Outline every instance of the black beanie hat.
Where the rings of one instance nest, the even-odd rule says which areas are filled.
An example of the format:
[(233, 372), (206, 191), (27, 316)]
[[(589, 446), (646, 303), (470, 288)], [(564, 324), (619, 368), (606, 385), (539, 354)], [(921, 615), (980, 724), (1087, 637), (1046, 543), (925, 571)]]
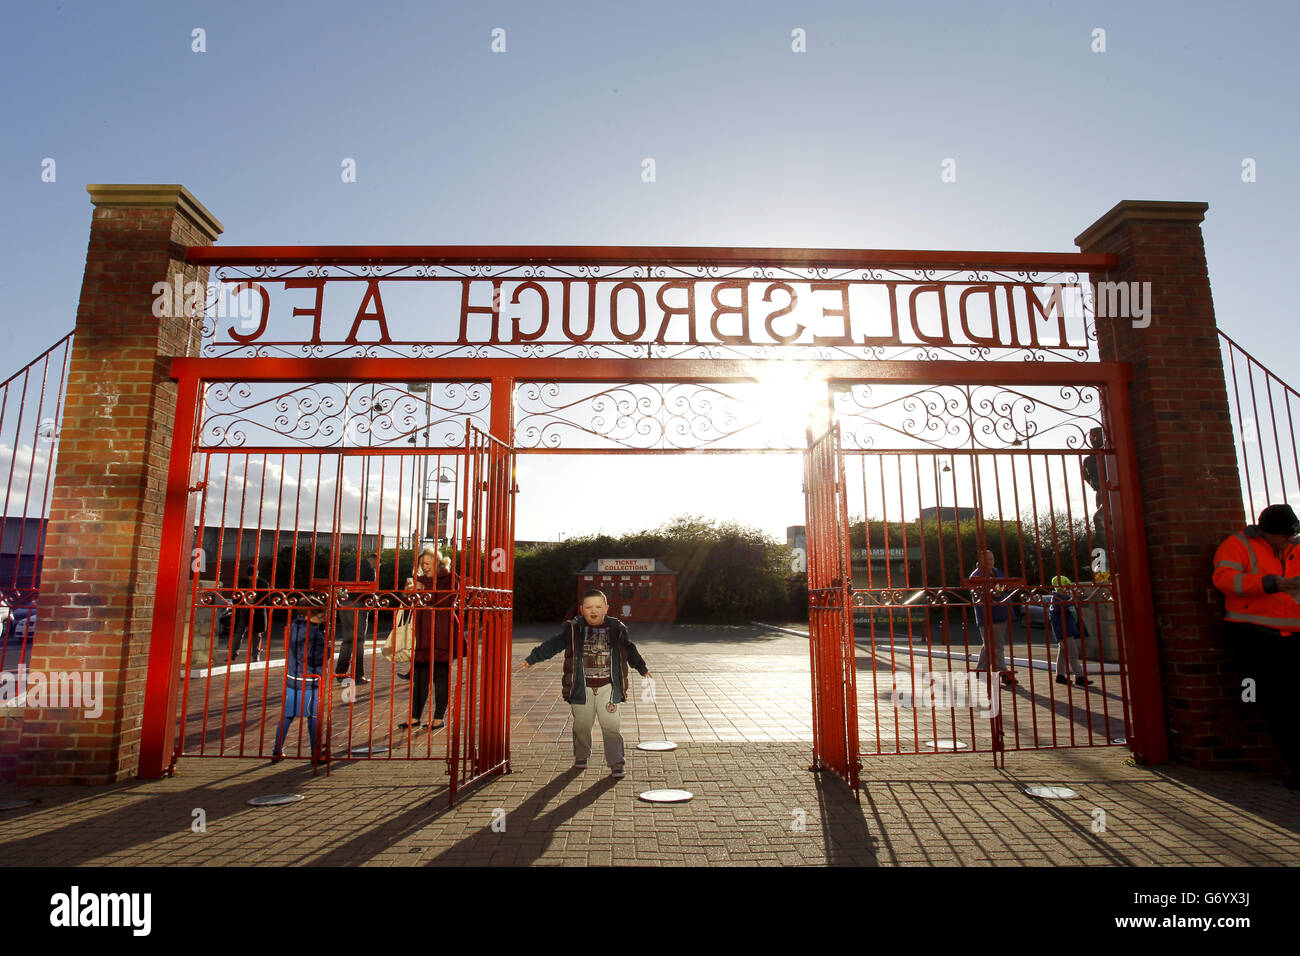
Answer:
[(1285, 504), (1276, 504), (1268, 506), (1260, 513), (1257, 525), (1260, 532), (1268, 534), (1278, 534), (1293, 535), (1300, 534), (1300, 521), (1290, 506)]

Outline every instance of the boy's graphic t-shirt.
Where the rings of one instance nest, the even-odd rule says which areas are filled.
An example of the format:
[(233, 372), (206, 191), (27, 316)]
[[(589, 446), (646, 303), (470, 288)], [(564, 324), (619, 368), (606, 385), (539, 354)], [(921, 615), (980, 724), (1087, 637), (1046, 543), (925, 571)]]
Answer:
[(593, 627), (589, 625), (584, 625), (583, 669), (586, 683), (590, 686), (599, 686), (610, 681), (610, 642), (608, 626)]

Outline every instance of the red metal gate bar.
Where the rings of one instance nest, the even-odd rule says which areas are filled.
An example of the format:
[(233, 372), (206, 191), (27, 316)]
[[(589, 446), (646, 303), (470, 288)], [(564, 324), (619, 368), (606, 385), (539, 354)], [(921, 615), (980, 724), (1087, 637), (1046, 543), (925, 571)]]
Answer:
[[(173, 379), (192, 377), (207, 380), (301, 382), (426, 381), (485, 382), (501, 380), (564, 382), (620, 381), (655, 382), (761, 382), (771, 375), (773, 362), (761, 359), (551, 358), (461, 358), (443, 359), (358, 357), (354, 358), (174, 358), (170, 366)], [(1125, 379), (1129, 375), (1125, 363), (909, 361), (836, 359), (823, 362), (801, 360), (795, 364), (808, 365), (811, 379), (848, 383), (863, 383), (922, 380), (932, 384), (1004, 384), (1010, 381), (1028, 384), (1097, 385)]]
[(850, 563), (843, 459), (839, 447), (839, 424), (810, 445), (805, 454), (806, 539), (809, 604), (809, 634), (814, 724), (814, 749), (813, 770), (830, 770), (851, 787), (860, 801), (856, 675), (856, 649), (852, 634)]
[(1116, 618), (1131, 625), (1131, 630), (1123, 636), (1128, 652), (1133, 734), (1128, 743), (1139, 763), (1163, 764), (1168, 761), (1169, 751), (1151, 594), (1151, 582), (1142, 512), (1138, 501), (1140, 485), (1131, 416), (1127, 377), (1107, 391), (1104, 411), (1106, 428), (1114, 448), (1119, 488), (1129, 490), (1129, 494), (1121, 494), (1119, 513), (1110, 515), (1113, 525), (1113, 541), (1124, 556), (1126, 571), (1116, 590), (1116, 600), (1121, 602)]
[(187, 590), (185, 570), (190, 567), (189, 542), (195, 523), (196, 503), (191, 492), (192, 471), (196, 462), (193, 458), (201, 398), (200, 380), (188, 377), (178, 382), (159, 556), (158, 580), (151, 635), (140, 748), (139, 777), (154, 780), (173, 770), (172, 753), (177, 731), (176, 721), (184, 618), (179, 612)]
[[(1250, 525), (1262, 509), (1270, 503), (1290, 500), (1300, 486), (1300, 445), (1297, 441), (1296, 420), (1297, 408), (1300, 404), (1300, 393), (1271, 371), (1220, 330), (1221, 347), (1225, 374), (1231, 385), (1231, 411), (1238, 444), (1239, 468), (1243, 493), (1243, 520)], [(1267, 398), (1267, 421), (1259, 415), (1260, 392)], [(1243, 391), (1250, 402), (1247, 408), (1243, 403)]]
[(466, 422), (466, 479), (462, 488), (459, 591), (460, 633), (455, 637), (465, 648), (458, 660), (455, 689), (452, 695), (453, 719), (450, 741), (451, 803), (461, 788), (485, 776), (508, 771), (508, 739), (510, 643), (513, 608), (513, 449)]
[(225, 266), (344, 264), (424, 264), (465, 265), (489, 263), (571, 265), (609, 264), (692, 265), (698, 264), (861, 268), (880, 267), (913, 268), (976, 268), (1091, 271), (1113, 269), (1119, 262), (1115, 254), (873, 249), (749, 248), (633, 246), (455, 246), (395, 245), (280, 246), (187, 246), (186, 262), (214, 267)]
[[(0, 518), (0, 540), (13, 541), (13, 549), (4, 555), (13, 565), (0, 575), (0, 601), (6, 613), (0, 644), (0, 671), (15, 669), (31, 656), (39, 605), (41, 567), (53, 476), (57, 458), (58, 438), (73, 336), (71, 332), (0, 384), (0, 444), (8, 440), (12, 449)], [(20, 451), (28, 435), (32, 449), (25, 482), (19, 490), (13, 486)], [(43, 459), (45, 475), (37, 498), (33, 497), (32, 483)], [(11, 655), (6, 638), (18, 635), (17, 650)], [(16, 613), (22, 609), (27, 613), (20, 625)], [(40, 441), (48, 442), (44, 455), (40, 450)], [(53, 415), (45, 417), (52, 402)], [(29, 391), (37, 394), (29, 400)], [(10, 514), (17, 507), (21, 513)]]

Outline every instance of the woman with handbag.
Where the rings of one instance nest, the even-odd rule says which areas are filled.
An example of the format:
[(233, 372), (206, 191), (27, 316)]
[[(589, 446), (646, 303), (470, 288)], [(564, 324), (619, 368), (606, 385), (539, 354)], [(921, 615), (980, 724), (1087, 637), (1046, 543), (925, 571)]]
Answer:
[[(418, 557), (418, 573), (414, 579), (408, 579), (408, 588), (436, 591), (430, 606), (416, 607), (412, 613), (412, 701), (410, 724), (399, 724), (399, 730), (418, 723), (420, 729), (442, 729), (447, 704), (450, 660), (454, 656), (452, 646), (452, 608), (455, 584), (447, 559), (440, 560), (435, 548), (426, 547)], [(434, 694), (434, 710), (430, 724), (419, 723), (432, 685)]]

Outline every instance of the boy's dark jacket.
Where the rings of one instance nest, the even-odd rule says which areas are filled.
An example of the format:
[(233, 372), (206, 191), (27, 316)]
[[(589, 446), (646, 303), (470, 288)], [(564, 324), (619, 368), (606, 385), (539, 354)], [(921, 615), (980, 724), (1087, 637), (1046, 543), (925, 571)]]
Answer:
[[(585, 689), (586, 683), (582, 671), (582, 654), (585, 620), (580, 616), (567, 621), (559, 633), (533, 649), (526, 659), (530, 665), (546, 660), (563, 650), (565, 654), (562, 679), (562, 695), (565, 701), (574, 704), (586, 703)], [(606, 616), (604, 623), (610, 628), (611, 674), (617, 673), (620, 680), (612, 681), (611, 702), (618, 703), (627, 699), (629, 665), (645, 677), (648, 672), (648, 667), (629, 638), (626, 626), (616, 618)]]
[(290, 629), (289, 653), (287, 661), (287, 677), (292, 678), (302, 677), (315, 678), (321, 676), (324, 660), (325, 632), (320, 624), (312, 624), (305, 616), (297, 616), (293, 619)]

